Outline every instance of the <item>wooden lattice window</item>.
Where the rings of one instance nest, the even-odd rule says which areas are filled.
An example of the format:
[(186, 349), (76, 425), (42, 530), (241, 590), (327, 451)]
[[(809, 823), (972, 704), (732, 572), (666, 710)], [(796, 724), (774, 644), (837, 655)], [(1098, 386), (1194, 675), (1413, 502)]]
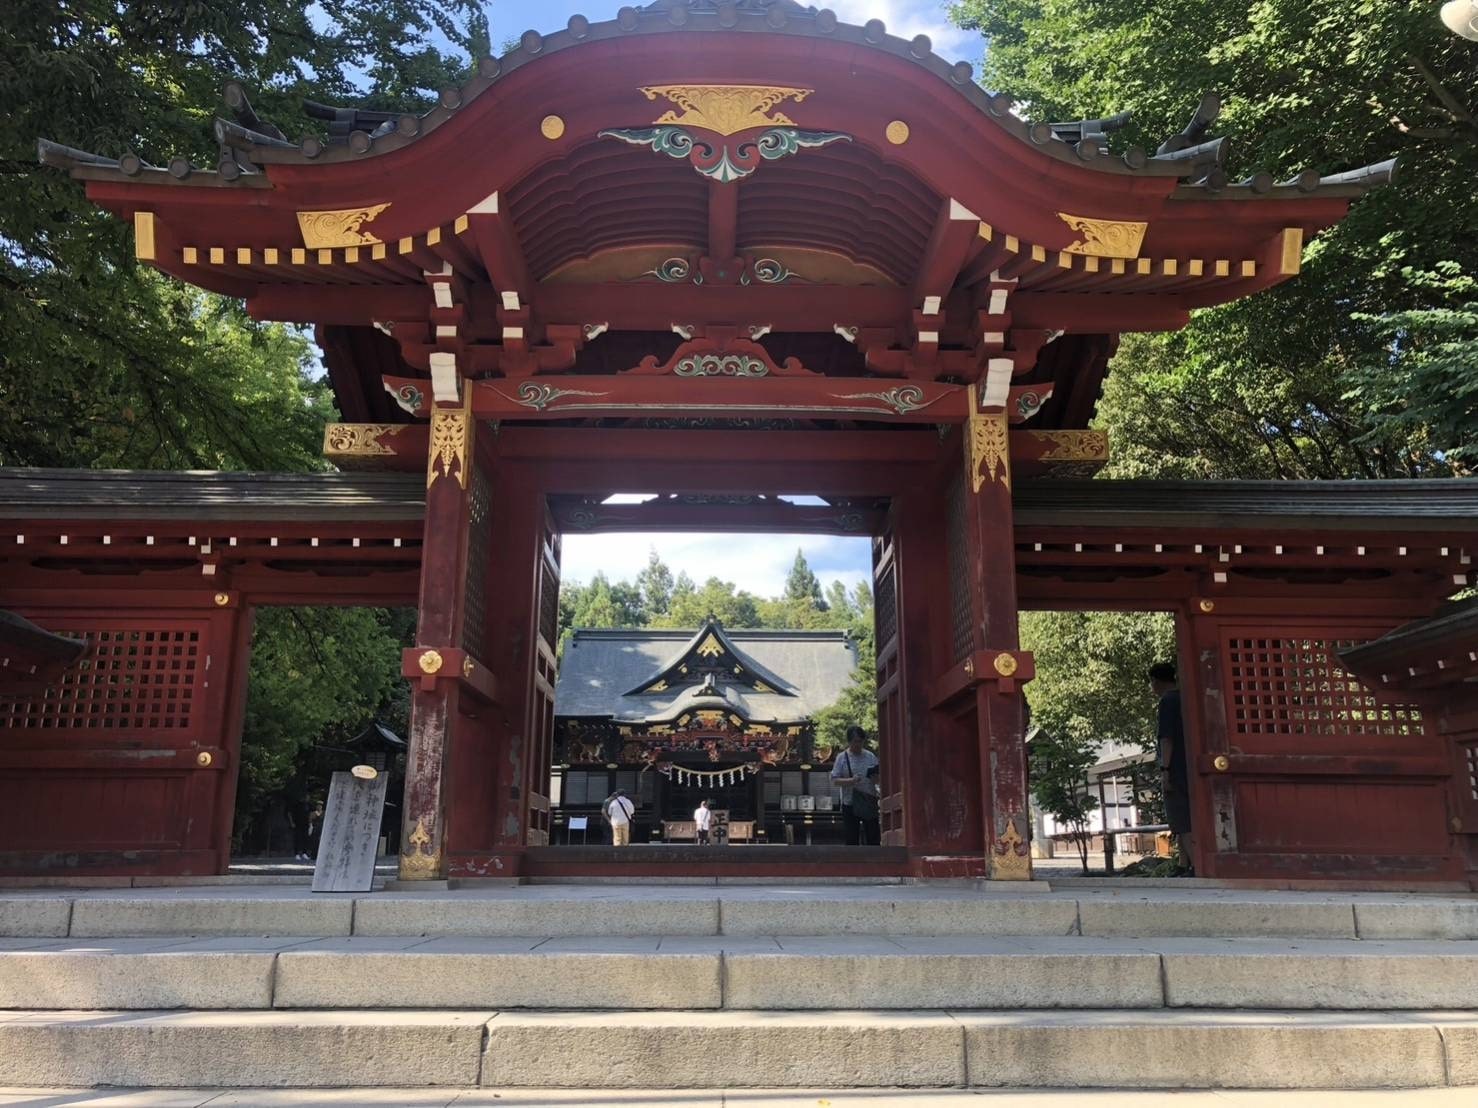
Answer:
[(486, 610), (485, 587), (489, 566), (491, 534), (490, 488), (487, 477), (480, 466), (474, 468), (469, 497), (468, 541), (462, 631), (462, 647), (469, 654), (480, 660), (484, 655), (486, 632)]
[(1228, 703), (1229, 721), (1234, 733), (1252, 735), (1343, 735), (1420, 736), (1423, 732), (1421, 711), (1414, 706), (1381, 702), (1367, 687), (1340, 666), (1337, 655), (1341, 650), (1358, 645), (1358, 641), (1311, 638), (1228, 637), (1225, 641), (1230, 686)]
[(877, 645), (881, 647), (891, 642), (898, 634), (897, 615), (896, 577), (894, 564), (889, 563), (885, 571), (875, 577), (875, 624)]
[(1472, 801), (1478, 802), (1478, 746), (1466, 746), (1465, 751), (1466, 757), (1467, 785), (1469, 796)]
[(971, 593), (973, 588), (967, 531), (968, 524), (965, 481), (958, 477), (950, 487), (947, 502), (947, 535), (950, 611), (953, 660), (958, 663), (968, 657), (975, 648), (974, 611)]
[(85, 637), (91, 644), (90, 654), (56, 684), (43, 693), (27, 699), (0, 699), (0, 729), (184, 730), (190, 727), (194, 696), (205, 671), (199, 629), (156, 625), (106, 628), (55, 628), (59, 633)]

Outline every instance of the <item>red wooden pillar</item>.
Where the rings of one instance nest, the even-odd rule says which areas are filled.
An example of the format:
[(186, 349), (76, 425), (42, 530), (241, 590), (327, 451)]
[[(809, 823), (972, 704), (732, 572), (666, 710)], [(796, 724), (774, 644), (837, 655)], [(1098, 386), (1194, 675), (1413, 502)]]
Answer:
[(989, 877), (1004, 880), (1031, 880), (1023, 701), (1020, 686), (1034, 674), (1031, 655), (1020, 650), (1008, 423), (1006, 413), (984, 413), (972, 388), (970, 419), (965, 429), (966, 491), (966, 541), (978, 631), (977, 651), (963, 666), (974, 687), (980, 750), (980, 771)]
[(409, 751), (407, 760), (400, 875), (403, 880), (439, 880), (447, 874), (449, 772), (454, 741), (468, 726), (465, 711), (492, 700), (492, 677), (477, 656), (481, 649), (480, 614), (469, 621), (469, 598), (476, 613), (481, 609), (480, 591), (469, 594), (469, 537), (488, 526), (488, 481), (485, 466), (478, 460), (470, 398), (461, 405), (437, 405), (432, 414), (428, 462), (417, 645), (404, 653), (404, 674), (413, 680)]

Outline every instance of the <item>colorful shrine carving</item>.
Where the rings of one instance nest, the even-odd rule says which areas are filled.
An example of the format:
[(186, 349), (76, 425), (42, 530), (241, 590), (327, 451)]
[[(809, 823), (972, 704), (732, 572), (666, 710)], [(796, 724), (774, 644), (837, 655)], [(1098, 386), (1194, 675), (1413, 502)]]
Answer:
[[(226, 866), (252, 608), (285, 603), (417, 604), (421, 619), (402, 668), (413, 694), (401, 876), (499, 878), (592, 872), (576, 848), (551, 847), (551, 767), (571, 750), (555, 727), (560, 533), (624, 530), (820, 531), (873, 537), (884, 846), (858, 853), (849, 874), (1030, 878), (1022, 694), (1036, 672), (1016, 628), (1019, 607), (1151, 607), (1176, 613), (1192, 750), (1198, 873), (1214, 877), (1466, 879), (1474, 864), (1449, 824), (1457, 758), (1450, 739), (1339, 667), (1341, 652), (1432, 612), (1471, 579), (1478, 499), (1465, 481), (1322, 486), (1088, 481), (1113, 445), (1089, 425), (1120, 333), (1178, 329), (1196, 308), (1229, 302), (1297, 277), (1303, 246), (1395, 167), (1230, 182), (1212, 96), (1159, 152), (1109, 150), (1100, 125), (1028, 123), (929, 45), (782, 0), (660, 2), (521, 40), (419, 116), (340, 109), (329, 134), (288, 143), (231, 84), (215, 168), (94, 155), (42, 142), (41, 159), (84, 183), (91, 200), (134, 227), (138, 258), (176, 278), (242, 300), (256, 318), (314, 325), (343, 422), (327, 429), (324, 456), (348, 472), (316, 475), (109, 475), (0, 471), (0, 606), (90, 647), (74, 676), (27, 699), (0, 697), (0, 873), (209, 873)], [(804, 876), (829, 866), (799, 848), (726, 862), (746, 872)], [(78, 822), (10, 818), (38, 796), (47, 811), (92, 811)], [(140, 669), (163, 677), (168, 696), (145, 698)], [(659, 494), (641, 506), (608, 502), (630, 490)]]

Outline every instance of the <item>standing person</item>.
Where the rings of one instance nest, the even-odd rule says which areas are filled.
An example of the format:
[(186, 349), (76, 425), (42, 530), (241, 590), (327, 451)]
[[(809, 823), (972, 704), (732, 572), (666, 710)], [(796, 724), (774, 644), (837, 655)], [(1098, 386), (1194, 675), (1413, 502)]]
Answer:
[(845, 832), (847, 845), (880, 845), (878, 757), (864, 747), (866, 736), (862, 728), (854, 725), (847, 729), (847, 748), (835, 758), (830, 776), (832, 784), (840, 787)]
[(712, 814), (708, 799), (703, 799), (698, 807), (694, 812), (693, 817), (696, 829), (696, 840), (698, 845), (709, 845)]
[(611, 828), (613, 846), (625, 846), (630, 844), (630, 832), (634, 814), (634, 803), (628, 798), (623, 790), (617, 788), (602, 808), (605, 817)]
[(1176, 839), (1184, 871), (1193, 875), (1193, 838), (1188, 776), (1188, 762), (1181, 699), (1175, 666), (1170, 663), (1159, 663), (1151, 667), (1148, 674), (1152, 690), (1158, 698), (1157, 727), (1157, 762), (1161, 770), (1167, 822)]

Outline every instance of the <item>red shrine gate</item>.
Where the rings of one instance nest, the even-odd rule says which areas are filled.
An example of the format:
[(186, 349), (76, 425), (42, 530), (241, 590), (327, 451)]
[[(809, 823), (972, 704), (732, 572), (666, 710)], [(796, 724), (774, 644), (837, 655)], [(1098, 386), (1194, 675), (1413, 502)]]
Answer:
[[(547, 36), (532, 32), (421, 118), (340, 109), (327, 137), (290, 143), (231, 85), (216, 171), (175, 160), (166, 170), (43, 144), (43, 158), (86, 181), (90, 197), (136, 227), (138, 257), (180, 278), (245, 301), (257, 317), (316, 324), (344, 422), (325, 436), (330, 460), (408, 473), (294, 478), (165, 477), (132, 489), (127, 476), (88, 481), (98, 503), (79, 508), (47, 491), (71, 475), (9, 474), (10, 569), (0, 601), (47, 626), (91, 631), (96, 656), (63, 690), (11, 706), (2, 780), (23, 816), (1, 815), (11, 871), (193, 872), (224, 866), (250, 607), (289, 602), (420, 603), (417, 645), (404, 660), (414, 691), (402, 876), (533, 876), (566, 866), (546, 847), (558, 570), (559, 511), (580, 500), (586, 528), (808, 529), (803, 510), (610, 509), (607, 492), (820, 494), (876, 536), (887, 845), (847, 863), (855, 872), (1029, 878), (1021, 690), (1034, 671), (1017, 638), (1017, 606), (1162, 607), (1178, 613), (1196, 762), (1197, 870), (1208, 875), (1461, 877), (1465, 868), (1445, 819), (1454, 752), (1408, 709), (1376, 697), (1338, 667), (1337, 651), (1435, 607), (1467, 579), (1474, 499), (1462, 483), (1314, 487), (1075, 482), (1107, 459), (1107, 436), (1087, 429), (1118, 332), (1180, 327), (1192, 308), (1246, 296), (1296, 274), (1305, 242), (1392, 168), (1228, 183), (1212, 97), (1156, 152), (1107, 153), (1104, 121), (1027, 125), (919, 38), (909, 42), (781, 2), (657, 3)], [(806, 873), (806, 854), (771, 854), (749, 870)], [(172, 518), (153, 501), (168, 486), (195, 514)], [(134, 710), (188, 701), (188, 716)]]

